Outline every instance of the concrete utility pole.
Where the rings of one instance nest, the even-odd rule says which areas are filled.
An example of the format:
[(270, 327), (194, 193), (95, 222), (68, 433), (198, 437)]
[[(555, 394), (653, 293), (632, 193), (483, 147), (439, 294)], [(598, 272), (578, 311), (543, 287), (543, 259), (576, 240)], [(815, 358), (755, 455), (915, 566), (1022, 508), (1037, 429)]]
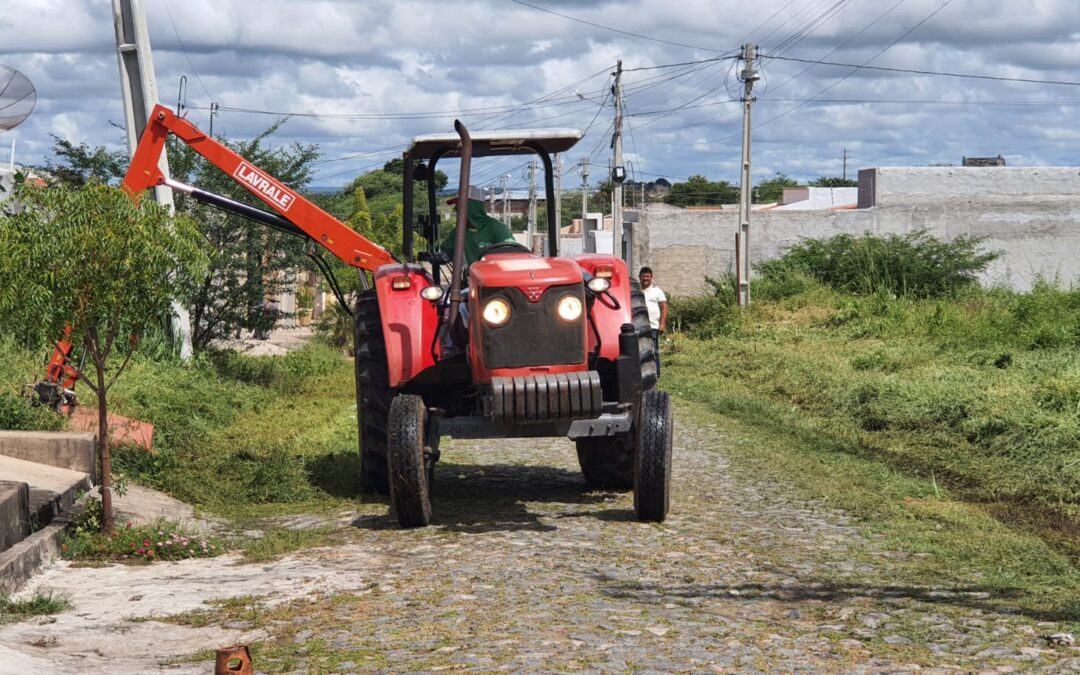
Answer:
[(745, 307), (750, 305), (750, 249), (749, 244), (751, 200), (751, 109), (754, 99), (752, 95), (753, 85), (761, 77), (754, 69), (755, 48), (753, 44), (747, 42), (744, 46), (743, 57), (746, 65), (739, 75), (744, 84), (743, 105), (743, 130), (739, 214), (739, 230), (737, 240), (737, 245), (738, 295), (739, 305)]
[(615, 118), (613, 142), (613, 166), (609, 177), (612, 181), (613, 206), (612, 210), (613, 220), (613, 255), (625, 259), (623, 247), (622, 198), (622, 184), (625, 179), (625, 169), (623, 161), (622, 134), (623, 109), (621, 77), (622, 73), (622, 59), (617, 61), (617, 67), (612, 91), (614, 95), (615, 107)]
[(846, 148), (843, 148), (843, 165), (842, 176), (843, 180), (846, 180), (847, 172), (847, 162), (848, 154)]
[(508, 190), (510, 175), (504, 175), (501, 180), (502, 184), (503, 204), (502, 209), (503, 215), (502, 219), (505, 224), (509, 225), (511, 216), (510, 211), (510, 198)]
[[(142, 0), (112, 0), (114, 21), (129, 156), (133, 156), (143, 131), (147, 125), (149, 112), (159, 101), (144, 8)], [(183, 361), (191, 360), (192, 353), (190, 317), (186, 308), (173, 300), (172, 305), (173, 316), (172, 325), (174, 336), (180, 343), (180, 356)], [(174, 209), (172, 190), (164, 186), (155, 186), (153, 198), (172, 213)], [(166, 153), (163, 148), (159, 160), (159, 168), (164, 176), (170, 176)]]
[(588, 156), (581, 159), (581, 167), (579, 171), (582, 181), (581, 190), (582, 188), (582, 209), (581, 213), (582, 221), (582, 226), (584, 229), (584, 220), (588, 211), (588, 189), (589, 161)]
[[(561, 154), (556, 153), (555, 159), (554, 174), (555, 188), (554, 186), (556, 226), (554, 230), (556, 238), (554, 250), (561, 251), (561, 181), (562, 163)], [(553, 249), (549, 242), (548, 253)]]
[(530, 250), (534, 250), (534, 245), (533, 241), (536, 226), (537, 212), (536, 173), (536, 160), (531, 160), (528, 167), (529, 175), (529, 193), (528, 216), (527, 234), (528, 240), (527, 244)]

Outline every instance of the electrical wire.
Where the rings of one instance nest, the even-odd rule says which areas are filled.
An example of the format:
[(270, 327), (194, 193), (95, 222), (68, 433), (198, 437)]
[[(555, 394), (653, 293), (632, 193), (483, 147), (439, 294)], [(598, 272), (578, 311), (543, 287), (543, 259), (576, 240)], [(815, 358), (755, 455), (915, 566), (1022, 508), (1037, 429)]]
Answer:
[(892, 67), (861, 65), (820, 60), (801, 59), (792, 57), (776, 56), (770, 54), (763, 57), (772, 59), (821, 65), (852, 68), (859, 70), (871, 70), (878, 71), (971, 79), (1010, 82), (1070, 86), (1080, 86), (1080, 82), (1076, 81), (1050, 80), (1026, 78), (983, 75), (975, 74)]
[(167, 0), (162, 0), (167, 15), (171, 24), (180, 47), (200, 86), (207, 98), (212, 100), (213, 98), (206, 87), (187, 50), (184, 42), (181, 36), (172, 14)]
[(718, 50), (714, 48), (665, 40), (596, 23), (565, 14), (560, 13), (522, 0), (511, 0), (517, 4), (565, 19), (587, 25), (596, 28), (628, 36), (668, 45), (702, 50), (712, 52), (720, 52), (723, 50)]

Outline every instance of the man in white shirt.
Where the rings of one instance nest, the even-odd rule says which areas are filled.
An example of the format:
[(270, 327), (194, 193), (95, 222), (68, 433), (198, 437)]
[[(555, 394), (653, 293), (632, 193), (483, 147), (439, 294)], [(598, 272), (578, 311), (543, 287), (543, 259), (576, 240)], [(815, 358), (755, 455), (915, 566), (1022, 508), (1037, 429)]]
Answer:
[(644, 295), (649, 317), (654, 345), (654, 354), (657, 379), (660, 375), (660, 359), (658, 339), (660, 333), (665, 332), (668, 312), (667, 299), (663, 291), (653, 283), (653, 272), (651, 268), (646, 266), (641, 268), (639, 272), (640, 285)]

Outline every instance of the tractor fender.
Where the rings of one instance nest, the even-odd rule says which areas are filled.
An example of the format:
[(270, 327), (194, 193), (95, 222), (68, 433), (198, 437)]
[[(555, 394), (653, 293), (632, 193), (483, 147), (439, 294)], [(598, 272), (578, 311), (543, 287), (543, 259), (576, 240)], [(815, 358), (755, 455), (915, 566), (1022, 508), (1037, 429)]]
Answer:
[[(619, 336), (623, 324), (633, 323), (631, 301), (630, 273), (624, 261), (611, 255), (592, 254), (573, 257), (580, 267), (594, 277), (597, 266), (612, 266), (613, 274), (608, 292), (611, 298), (600, 297), (593, 305), (592, 317), (601, 339), (600, 357), (614, 362), (620, 355), (619, 344)], [(595, 337), (590, 329), (589, 334), (589, 351), (595, 350)], [(611, 303), (612, 297), (617, 303)]]
[[(430, 275), (418, 265), (392, 264), (379, 267), (374, 273), (375, 283), (385, 341), (389, 386), (394, 389), (408, 382), (421, 372), (435, 364), (432, 349), (438, 322), (438, 314), (435, 305), (419, 296), (422, 289), (434, 283)], [(409, 278), (409, 288), (394, 288), (394, 281)]]

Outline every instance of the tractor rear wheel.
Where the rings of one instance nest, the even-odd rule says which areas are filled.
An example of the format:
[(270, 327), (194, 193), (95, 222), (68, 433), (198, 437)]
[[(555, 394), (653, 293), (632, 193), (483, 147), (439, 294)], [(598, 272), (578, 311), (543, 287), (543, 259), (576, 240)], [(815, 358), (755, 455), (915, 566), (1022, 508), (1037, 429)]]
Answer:
[(670, 502), (671, 462), (673, 434), (670, 396), (665, 392), (654, 389), (644, 392), (639, 418), (638, 445), (634, 463), (634, 507), (638, 520), (660, 522), (666, 518)]
[[(613, 489), (628, 490), (634, 486), (634, 460), (637, 437), (636, 429), (628, 434), (610, 437), (597, 437), (579, 438), (576, 442), (579, 465), (588, 486)], [(638, 345), (641, 367), (643, 392), (655, 388), (657, 379), (654, 356), (654, 348), (644, 295), (637, 280), (630, 280), (632, 321), (638, 336)]]
[(421, 396), (403, 394), (395, 397), (390, 407), (389, 421), (390, 429), (387, 445), (390, 497), (392, 505), (401, 526), (407, 528), (427, 526), (431, 520), (431, 510), (428, 469), (425, 460), (425, 436), (427, 417), (427, 409)]
[(354, 317), (354, 347), (360, 453), (360, 468), (361, 492), (368, 493), (389, 494), (387, 470), (387, 419), (393, 394), (388, 383), (388, 372), (385, 343), (376, 291), (372, 289), (361, 293), (357, 301)]

